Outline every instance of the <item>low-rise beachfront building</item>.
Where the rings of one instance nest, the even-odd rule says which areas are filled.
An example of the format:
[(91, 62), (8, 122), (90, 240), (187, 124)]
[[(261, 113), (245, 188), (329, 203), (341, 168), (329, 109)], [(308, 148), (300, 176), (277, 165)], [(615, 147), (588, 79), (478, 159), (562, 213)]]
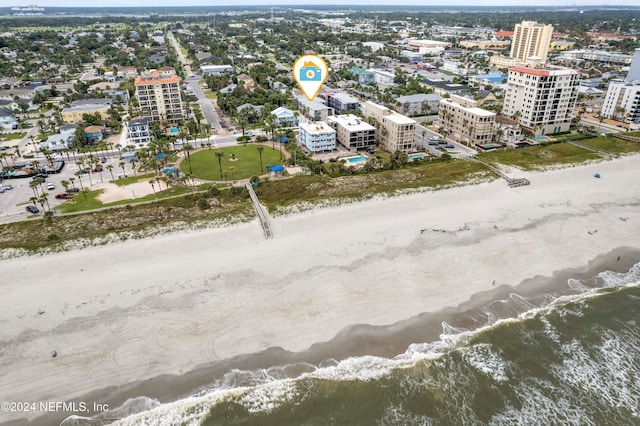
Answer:
[(348, 70), (354, 76), (356, 81), (361, 84), (369, 84), (375, 81), (374, 73), (370, 71), (363, 69), (359, 67), (353, 67)]
[(293, 110), (283, 107), (279, 107), (269, 113), (274, 116), (275, 116), (274, 125), (278, 127), (289, 127), (298, 125), (298, 120)]
[(450, 138), (460, 142), (467, 142), (472, 145), (488, 145), (493, 139), (495, 119), (496, 114), (494, 112), (482, 109), (477, 106), (477, 101), (461, 96), (453, 95), (449, 98), (440, 100), (439, 117), (439, 121), (448, 134)]
[(336, 92), (327, 95), (327, 105), (335, 110), (336, 113), (340, 113), (342, 111), (355, 111), (360, 109), (360, 101), (357, 99), (347, 94), (340, 92)]
[(75, 124), (83, 123), (83, 115), (86, 114), (99, 115), (101, 120), (107, 120), (109, 117), (109, 110), (111, 106), (111, 101), (107, 99), (87, 99), (89, 100), (77, 101), (72, 102), (71, 106), (63, 109), (61, 112), (61, 116), (64, 123)]
[(310, 151), (313, 153), (332, 151), (336, 149), (336, 131), (326, 123), (321, 121), (299, 124), (299, 133), (300, 143)]
[(152, 137), (148, 118), (136, 117), (126, 123), (127, 137), (127, 143), (134, 145), (144, 145), (151, 141)]
[(357, 150), (374, 148), (376, 144), (376, 128), (364, 121), (359, 117), (352, 114), (345, 114), (341, 115), (336, 115), (328, 117), (327, 122), (336, 132), (337, 142), (341, 144), (349, 150), (353, 149)]
[(434, 114), (438, 112), (439, 102), (442, 98), (442, 97), (436, 94), (413, 94), (415, 95), (401, 96), (395, 99), (397, 103), (396, 110), (399, 113), (406, 115), (422, 114), (425, 115)]
[(322, 103), (316, 100), (310, 101), (303, 95), (296, 96), (299, 110), (304, 117), (311, 121), (324, 121), (328, 116), (333, 115), (333, 109)]
[(362, 109), (363, 115), (377, 130), (377, 141), (386, 150), (390, 152), (400, 151), (406, 153), (413, 151), (414, 147), (415, 129), (416, 121), (376, 103), (368, 101), (363, 104)]

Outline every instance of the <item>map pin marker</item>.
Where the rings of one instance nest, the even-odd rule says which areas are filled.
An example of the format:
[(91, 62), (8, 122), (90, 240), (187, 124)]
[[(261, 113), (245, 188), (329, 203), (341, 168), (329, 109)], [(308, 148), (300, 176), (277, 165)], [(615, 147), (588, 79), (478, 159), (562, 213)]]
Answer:
[(293, 66), (292, 71), (294, 79), (308, 100), (313, 101), (327, 78), (329, 69), (324, 59), (316, 55), (309, 54), (300, 57), (296, 60)]

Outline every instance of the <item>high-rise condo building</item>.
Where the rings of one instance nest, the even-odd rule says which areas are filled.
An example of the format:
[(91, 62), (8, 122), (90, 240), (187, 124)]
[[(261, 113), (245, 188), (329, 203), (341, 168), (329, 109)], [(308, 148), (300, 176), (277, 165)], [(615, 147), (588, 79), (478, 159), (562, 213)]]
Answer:
[(510, 53), (510, 57), (524, 62), (531, 57), (539, 57), (544, 64), (546, 62), (553, 31), (553, 27), (549, 25), (540, 24), (534, 21), (523, 21), (522, 23), (516, 24), (512, 41)]
[(510, 116), (518, 120), (520, 124), (532, 131), (538, 136), (548, 133), (556, 133), (569, 130), (572, 116), (572, 110), (576, 103), (578, 91), (578, 73), (574, 70), (569, 69), (559, 70), (535, 69), (523, 67), (512, 67), (509, 71), (503, 110), (503, 114)]
[(180, 90), (180, 78), (176, 75), (163, 75), (159, 72), (150, 72), (152, 73), (137, 77), (134, 82), (136, 89), (136, 95), (141, 112), (142, 117), (147, 118), (151, 121), (166, 121), (172, 125), (178, 124), (184, 120), (185, 116)]
[(384, 106), (368, 101), (362, 104), (362, 111), (363, 115), (367, 120), (371, 119), (377, 129), (377, 135), (379, 144), (383, 146), (386, 151), (393, 152), (397, 150), (406, 153), (411, 152), (414, 148), (414, 138), (416, 121), (389, 109)]

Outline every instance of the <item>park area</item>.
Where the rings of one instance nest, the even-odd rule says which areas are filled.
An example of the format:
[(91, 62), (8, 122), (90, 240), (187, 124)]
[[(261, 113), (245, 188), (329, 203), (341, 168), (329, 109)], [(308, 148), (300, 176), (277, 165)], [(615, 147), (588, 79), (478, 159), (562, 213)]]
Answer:
[(247, 179), (253, 176), (265, 175), (268, 166), (276, 164), (282, 165), (285, 158), (285, 153), (266, 145), (247, 144), (239, 146), (226, 147), (215, 149), (203, 149), (190, 154), (190, 164), (188, 158), (183, 158), (180, 164), (180, 171), (192, 174), (194, 178), (205, 180), (232, 180)]

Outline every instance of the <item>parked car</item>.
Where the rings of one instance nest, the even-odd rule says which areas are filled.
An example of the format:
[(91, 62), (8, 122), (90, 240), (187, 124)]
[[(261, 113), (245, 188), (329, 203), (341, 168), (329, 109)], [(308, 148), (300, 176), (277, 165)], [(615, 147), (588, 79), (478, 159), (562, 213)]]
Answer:
[(76, 193), (80, 192), (80, 189), (76, 187), (72, 187), (67, 190), (67, 193)]
[(456, 147), (452, 144), (447, 144), (445, 147), (448, 149), (453, 149)]
[(438, 144), (438, 140), (431, 140), (427, 143), (432, 146), (437, 146)]
[(27, 205), (25, 208), (25, 209), (28, 213), (35, 214), (39, 213), (39, 209), (36, 206), (32, 205)]
[(71, 199), (73, 196), (69, 194), (65, 193), (62, 193), (55, 195), (55, 198), (58, 199)]
[(106, 157), (102, 157), (100, 161), (102, 162), (100, 163), (106, 163), (107, 160)]
[(95, 173), (103, 171), (103, 167), (100, 165), (98, 165), (91, 171)]
[(46, 187), (48, 191), (49, 190), (50, 191), (55, 189), (55, 187), (53, 183), (49, 182)]
[(37, 173), (31, 178), (34, 179), (39, 178), (46, 179), (48, 178), (48, 174), (44, 173)]
[(9, 190), (13, 189), (12, 185), (10, 184), (4, 184), (6, 185), (1, 185), (5, 190)]

